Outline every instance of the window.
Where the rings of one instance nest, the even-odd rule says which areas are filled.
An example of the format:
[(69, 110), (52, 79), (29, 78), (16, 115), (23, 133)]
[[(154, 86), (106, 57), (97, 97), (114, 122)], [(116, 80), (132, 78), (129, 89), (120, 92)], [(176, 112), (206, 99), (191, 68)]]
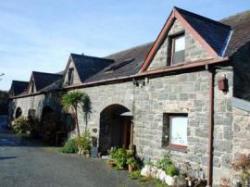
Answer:
[(163, 133), (163, 145), (168, 147), (185, 148), (186, 148), (188, 144), (187, 139), (187, 135), (188, 119), (188, 115), (186, 114), (164, 114), (164, 123), (163, 128), (164, 126)]
[(131, 59), (127, 59), (123, 61), (120, 63), (116, 63), (112, 65), (107, 67), (105, 70), (106, 73), (110, 73), (113, 72), (113, 71), (123, 67), (131, 63), (132, 61), (133, 63), (135, 59), (133, 58), (129, 58)]
[(169, 48), (169, 52), (170, 60), (169, 64), (172, 65), (180, 63), (183, 63), (185, 60), (185, 35), (183, 34), (179, 34), (170, 37)]
[(68, 73), (68, 85), (74, 84), (73, 83), (74, 73), (74, 69), (73, 68), (69, 68)]
[(34, 93), (35, 90), (34, 85), (34, 81), (32, 80), (30, 84), (30, 93)]

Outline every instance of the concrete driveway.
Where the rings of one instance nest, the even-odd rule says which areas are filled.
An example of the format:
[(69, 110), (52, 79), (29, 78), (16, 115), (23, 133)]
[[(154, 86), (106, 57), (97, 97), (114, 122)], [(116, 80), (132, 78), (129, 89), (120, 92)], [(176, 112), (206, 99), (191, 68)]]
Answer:
[(77, 155), (70, 155), (62, 154), (47, 148), (39, 146), (29, 142), (22, 140), (16, 136), (1, 128), (0, 129), (0, 186), (7, 187), (74, 187), (110, 187), (139, 186), (139, 184), (129, 179), (126, 171), (116, 171), (108, 167), (106, 163), (102, 160), (96, 159), (85, 159)]

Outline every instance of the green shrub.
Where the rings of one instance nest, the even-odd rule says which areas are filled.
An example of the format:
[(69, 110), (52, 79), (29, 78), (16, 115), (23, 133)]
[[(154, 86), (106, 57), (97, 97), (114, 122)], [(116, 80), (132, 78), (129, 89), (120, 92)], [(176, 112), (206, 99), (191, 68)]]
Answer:
[(69, 139), (65, 144), (63, 148), (62, 147), (61, 152), (66, 153), (77, 153), (78, 151), (78, 147), (76, 141), (76, 139)]
[(126, 167), (127, 161), (127, 153), (126, 149), (122, 148), (117, 148), (119, 149), (113, 149), (111, 152), (111, 157), (115, 162), (115, 163), (119, 170), (120, 169), (124, 169)]
[(84, 132), (84, 134), (76, 139), (76, 142), (79, 149), (85, 151), (90, 151), (91, 147), (91, 136), (89, 131), (85, 131), (87, 132)]
[(163, 159), (159, 160), (156, 164), (157, 167), (164, 170), (170, 165), (173, 165), (173, 163), (169, 155), (168, 154), (164, 156)]
[(157, 167), (163, 170), (164, 170), (167, 175), (174, 176), (179, 174), (178, 170), (175, 166), (171, 159), (169, 154), (168, 154), (166, 155), (165, 155), (163, 159), (159, 160), (156, 164)]
[(179, 173), (177, 168), (172, 164), (170, 165), (168, 165), (165, 169), (166, 174), (172, 176), (178, 175)]
[(128, 158), (127, 159), (126, 164), (129, 165), (130, 165), (134, 168), (132, 169), (139, 169), (139, 163), (137, 159), (133, 156), (132, 156)]
[(130, 178), (134, 180), (138, 179), (142, 177), (140, 173), (140, 170), (136, 170), (136, 171), (131, 172), (129, 175)]
[(13, 121), (12, 128), (15, 133), (20, 134), (24, 134), (28, 132), (30, 128), (29, 129), (29, 125), (30, 127), (28, 119), (21, 116), (21, 117), (18, 118)]

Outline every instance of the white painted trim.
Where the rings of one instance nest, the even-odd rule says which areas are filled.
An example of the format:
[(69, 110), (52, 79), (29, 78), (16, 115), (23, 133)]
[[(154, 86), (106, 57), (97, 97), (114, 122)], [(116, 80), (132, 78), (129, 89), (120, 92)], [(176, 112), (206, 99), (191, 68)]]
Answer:
[(223, 58), (225, 54), (228, 47), (229, 43), (232, 37), (233, 31), (234, 30), (231, 30), (227, 39), (227, 41), (223, 51), (222, 52), (222, 53)]

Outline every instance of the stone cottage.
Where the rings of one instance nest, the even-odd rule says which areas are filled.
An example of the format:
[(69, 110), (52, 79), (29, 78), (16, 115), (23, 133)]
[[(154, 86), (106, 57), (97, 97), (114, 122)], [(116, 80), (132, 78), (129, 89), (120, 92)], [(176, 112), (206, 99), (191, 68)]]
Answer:
[[(221, 178), (225, 177), (233, 181), (234, 177), (231, 162), (240, 153), (250, 153), (250, 105), (249, 101), (250, 77), (250, 16), (249, 11), (218, 21), (213, 20), (179, 8), (174, 7), (160, 33), (154, 42), (146, 44), (113, 54), (102, 58), (84, 55), (70, 54), (65, 70), (57, 74), (33, 72), (29, 82), (22, 87), (20, 82), (13, 81), (10, 91), (11, 98), (10, 113), (11, 117), (15, 118), (21, 115), (25, 116), (33, 115), (40, 119), (45, 111), (61, 111), (55, 99), (60, 92), (82, 91), (88, 94), (92, 103), (92, 112), (90, 116), (88, 127), (92, 135), (97, 138), (99, 151), (104, 153), (113, 146), (128, 148), (131, 144), (135, 145), (139, 156), (145, 159), (161, 159), (165, 153), (170, 152), (174, 161), (180, 165), (188, 162), (194, 168), (200, 165), (208, 182), (209, 186), (219, 184)], [(83, 113), (80, 112), (78, 118), (83, 132), (85, 126)], [(18, 92), (15, 91), (18, 86)]]

